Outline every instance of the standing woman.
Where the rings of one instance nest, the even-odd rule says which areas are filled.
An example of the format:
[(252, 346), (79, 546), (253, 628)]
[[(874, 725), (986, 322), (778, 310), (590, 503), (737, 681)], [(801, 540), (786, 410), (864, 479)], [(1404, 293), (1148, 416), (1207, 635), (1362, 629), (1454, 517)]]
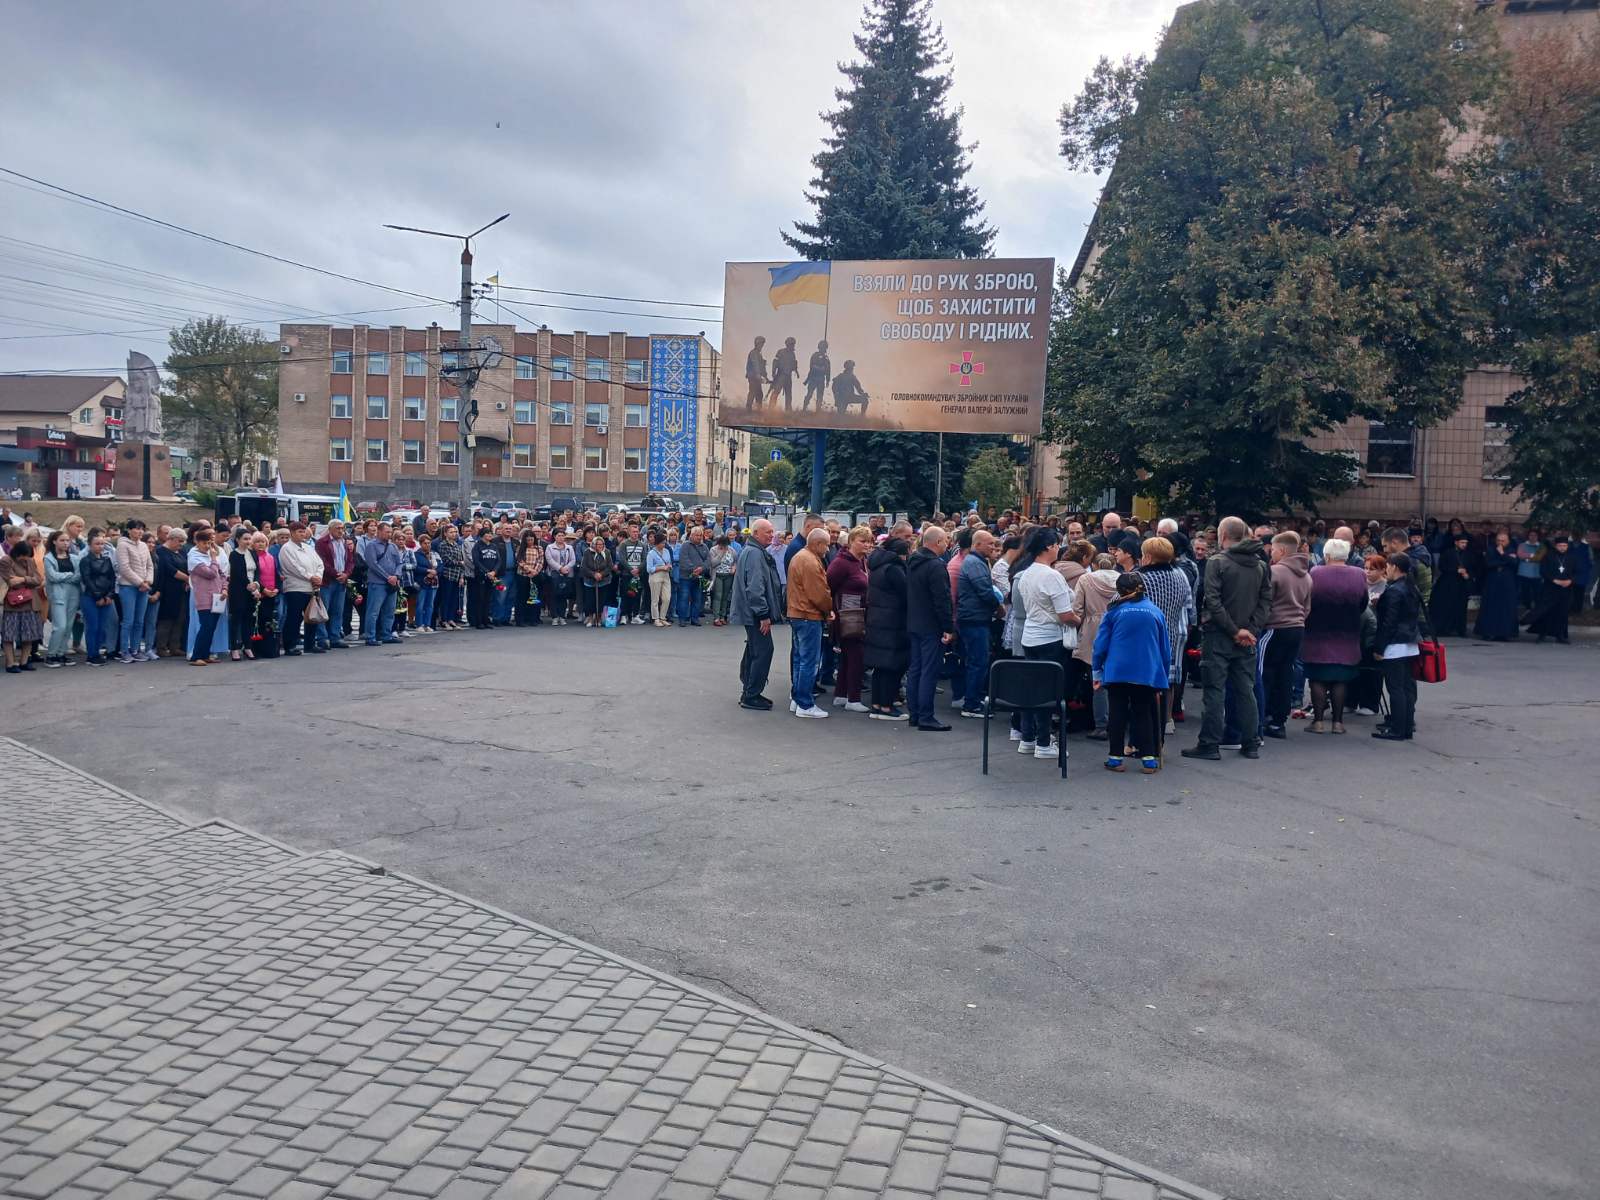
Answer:
[(536, 533), (530, 530), (523, 535), (516, 570), (515, 623), (520, 626), (532, 627), (541, 624), (540, 612), (545, 564), (543, 548)]
[(433, 548), (433, 537), (426, 532), (417, 538), (416, 567), (418, 590), (416, 604), (416, 626), (419, 631), (431, 633), (435, 631), (436, 610), (439, 590), (439, 559)]
[(1194, 606), (1194, 599), (1187, 575), (1175, 565), (1176, 552), (1173, 543), (1164, 536), (1147, 538), (1142, 545), (1142, 562), (1137, 572), (1143, 580), (1146, 597), (1161, 611), (1171, 643), (1169, 650), (1169, 687), (1161, 695), (1157, 735), (1158, 741), (1176, 730), (1170, 715), (1174, 708), (1183, 668), (1183, 654), (1188, 639), (1188, 615)]
[(1411, 740), (1415, 728), (1416, 682), (1412, 670), (1414, 660), (1419, 655), (1421, 596), (1411, 581), (1412, 559), (1404, 552), (1391, 555), (1387, 560), (1386, 575), (1387, 584), (1377, 603), (1377, 631), (1374, 643), (1375, 653), (1380, 662), (1384, 684), (1389, 696), (1390, 718), (1387, 726), (1374, 731), (1371, 736), (1383, 740)]
[(1569, 642), (1568, 621), (1572, 606), (1573, 591), (1578, 575), (1576, 557), (1572, 550), (1569, 536), (1562, 531), (1553, 536), (1540, 561), (1542, 588), (1537, 605), (1529, 621), (1529, 631), (1535, 633), (1537, 643), (1542, 643), (1550, 636), (1562, 645)]
[(217, 646), (219, 621), (226, 608), (227, 588), (227, 574), (220, 562), (220, 552), (213, 542), (213, 530), (204, 526), (194, 531), (194, 544), (188, 553), (187, 566), (190, 582), (190, 647), (189, 662), (193, 665), (210, 665), (226, 648), (226, 630), (221, 635), (222, 646)]
[(1507, 530), (1501, 529), (1495, 533), (1493, 543), (1486, 548), (1481, 603), (1474, 629), (1474, 637), (1501, 642), (1517, 639), (1518, 635), (1518, 555)]
[(583, 610), (586, 624), (592, 627), (601, 627), (604, 609), (610, 604), (612, 578), (614, 573), (614, 564), (601, 532), (597, 529), (592, 533), (588, 548), (584, 552), (582, 564)]
[(81, 587), (80, 613), (84, 623), (87, 664), (100, 667), (106, 660), (105, 651), (114, 616), (113, 596), (116, 586), (115, 566), (104, 554), (105, 542), (103, 536), (95, 532), (90, 538), (87, 551), (80, 557), (78, 565)]
[(671, 610), (673, 587), (673, 561), (668, 548), (666, 535), (658, 529), (651, 532), (651, 547), (646, 556), (647, 579), (650, 592), (650, 612), (653, 623), (656, 627), (666, 627)]
[(4, 601), (0, 603), (0, 639), (7, 673), (32, 672), (35, 668), (31, 661), (34, 645), (43, 640), (43, 612), (47, 605), (44, 578), (28, 540), (22, 539), (13, 544), (8, 555), (0, 558), (0, 583), (5, 589)]
[[(732, 594), (732, 586), (741, 547), (733, 544), (729, 535), (725, 533), (718, 537), (711, 553), (713, 626), (727, 626)], [(837, 599), (834, 606), (837, 612)]]
[(462, 583), (466, 575), (466, 563), (458, 527), (451, 521), (443, 526), (443, 536), (436, 545), (440, 580), (436, 624), (447, 631), (461, 628)]
[[(1059, 553), (1059, 533), (1044, 525), (1031, 530), (1025, 540), (1023, 552), (1011, 569), (1011, 604), (1023, 610), (1021, 645), (1025, 659), (1054, 662), (1062, 666), (1061, 698), (1065, 698), (1068, 652), (1066, 631), (1081, 626), (1081, 615), (1074, 605), (1074, 597), (1054, 565)], [(1047, 759), (1058, 757), (1051, 729), (1052, 707), (1024, 710), (1018, 753), (1033, 753), (1036, 758)]]
[(257, 610), (261, 595), (257, 556), (251, 545), (253, 538), (241, 536), (228, 556), (229, 572), (228, 607), (230, 656), (232, 661), (255, 657), (250, 645), (257, 629), (258, 619)]
[(1107, 608), (1097, 631), (1092, 650), (1092, 670), (1095, 689), (1108, 692), (1108, 755), (1104, 764), (1107, 771), (1123, 772), (1123, 755), (1130, 727), (1144, 774), (1155, 773), (1161, 766), (1158, 722), (1161, 699), (1171, 682), (1171, 640), (1162, 611), (1146, 597), (1146, 577), (1129, 571), (1119, 575), (1115, 586), (1119, 597)]
[(910, 544), (903, 538), (889, 538), (867, 558), (867, 600), (866, 635), (863, 645), (863, 665), (872, 671), (869, 715), (872, 720), (907, 721), (909, 716), (897, 704), (901, 683), (910, 661), (910, 644), (906, 618), (907, 604), (906, 560), (910, 552)]
[(1437, 635), (1466, 637), (1467, 629), (1467, 603), (1472, 581), (1467, 562), (1470, 539), (1464, 531), (1447, 538), (1438, 555), (1437, 568), (1429, 609), (1432, 624)]
[(81, 596), (81, 581), (72, 551), (72, 539), (64, 528), (50, 535), (44, 562), (44, 578), (48, 596), (51, 631), (45, 662), (46, 668), (57, 668), (72, 664), (68, 656), (74, 621), (78, 615)]
[(1319, 735), (1325, 733), (1324, 717), (1331, 705), (1332, 733), (1344, 735), (1343, 717), (1348, 686), (1357, 680), (1361, 658), (1360, 634), (1362, 615), (1369, 605), (1366, 576), (1361, 569), (1349, 565), (1350, 544), (1342, 539), (1328, 539), (1324, 545), (1324, 564), (1311, 569), (1312, 594), (1304, 631), (1301, 654), (1312, 697), (1312, 718), (1306, 732)]
[[(1110, 554), (1099, 553), (1093, 561), (1093, 569), (1079, 578), (1073, 599), (1074, 609), (1080, 616), (1079, 640), (1072, 656), (1083, 663), (1083, 669), (1092, 672), (1092, 654), (1100, 623), (1111, 602), (1116, 598), (1116, 578), (1115, 559)], [(1102, 689), (1095, 689), (1092, 701), (1092, 714), (1095, 727), (1087, 736), (1096, 740), (1108, 740), (1109, 693)]]
[(501, 552), (489, 522), (485, 521), (480, 526), (473, 543), (471, 555), (471, 576), (468, 582), (468, 624), (475, 629), (486, 630), (492, 627), (492, 605), (495, 589), (500, 584)]
[[(870, 529), (862, 524), (851, 530), (843, 549), (828, 566), (826, 576), (831, 593), (835, 618), (833, 634), (839, 649), (835, 688), (834, 704), (852, 712), (869, 712), (868, 706), (861, 703), (869, 583), (865, 562), (875, 542)], [(857, 614), (846, 618), (846, 612)]]
[(256, 560), (260, 595), (257, 607), (257, 624), (255, 632), (260, 645), (273, 644), (269, 654), (275, 656), (278, 645), (278, 603), (281, 592), (277, 557), (270, 552), (271, 542), (269, 535), (263, 531), (258, 531), (251, 536), (251, 546)]
[(565, 528), (557, 527), (551, 544), (546, 550), (545, 558), (553, 625), (561, 626), (566, 624), (573, 596), (577, 556), (573, 547), (567, 543)]
[(158, 657), (178, 657), (184, 655), (182, 646), (187, 605), (188, 579), (184, 549), (185, 536), (181, 527), (172, 527), (166, 531), (164, 544), (158, 546), (155, 553), (157, 604), (156, 651)]

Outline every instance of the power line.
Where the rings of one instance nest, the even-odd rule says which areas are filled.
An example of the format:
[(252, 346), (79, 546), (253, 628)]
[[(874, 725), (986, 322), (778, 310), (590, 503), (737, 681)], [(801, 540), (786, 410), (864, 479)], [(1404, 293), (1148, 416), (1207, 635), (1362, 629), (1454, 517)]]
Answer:
[[(721, 324), (721, 318), (698, 315), (673, 314), (574, 306), (532, 301), (518, 300), (521, 303), (540, 308), (567, 311), (584, 312), (668, 320), (690, 323), (713, 324)], [(496, 298), (494, 302), (516, 314), (515, 309), (506, 301)], [(531, 323), (542, 324), (523, 314), (518, 314)]]
[(46, 181), (0, 165), (0, 173), (26, 181), (82, 203), (248, 254), (322, 275), (410, 297), (444, 303), (455, 303), (439, 297), (404, 289), (315, 266), (207, 234)]
[(522, 291), (561, 296), (645, 304), (661, 304), (670, 306), (703, 308), (722, 311), (723, 305), (656, 299), (645, 299), (610, 295), (496, 284), (491, 285), (504, 290)]
[[(244, 318), (225, 322), (231, 328), (246, 328), (275, 320), (281, 323), (339, 317), (349, 317), (411, 311), (439, 307), (442, 302), (379, 309), (294, 315), (287, 317)], [(137, 329), (105, 330), (54, 334), (0, 336), (0, 342), (15, 340), (37, 340), (89, 336), (119, 336), (146, 333), (165, 333), (170, 331), (170, 325)], [(64, 373), (77, 369), (44, 369), (40, 371), (12, 372), (7, 373)]]

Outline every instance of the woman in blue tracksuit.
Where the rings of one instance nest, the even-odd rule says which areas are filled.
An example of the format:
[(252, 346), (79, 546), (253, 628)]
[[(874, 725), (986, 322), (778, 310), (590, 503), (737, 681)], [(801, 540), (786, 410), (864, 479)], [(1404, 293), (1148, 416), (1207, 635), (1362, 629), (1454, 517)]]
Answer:
[(1109, 605), (1096, 634), (1091, 664), (1094, 687), (1108, 691), (1108, 756), (1104, 765), (1110, 771), (1123, 772), (1123, 753), (1130, 724), (1143, 771), (1150, 774), (1160, 769), (1158, 722), (1160, 697), (1169, 684), (1170, 646), (1166, 621), (1160, 609), (1145, 596), (1143, 577), (1130, 572), (1119, 575), (1115, 586), (1119, 597)]

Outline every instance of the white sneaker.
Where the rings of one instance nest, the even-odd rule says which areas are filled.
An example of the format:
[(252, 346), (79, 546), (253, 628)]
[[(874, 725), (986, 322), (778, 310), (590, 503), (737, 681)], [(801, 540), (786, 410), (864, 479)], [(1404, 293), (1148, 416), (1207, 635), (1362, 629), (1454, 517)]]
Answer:
[(1022, 735), (1019, 729), (1011, 728), (1009, 731), (1009, 740), (1012, 742), (1021, 742), (1023, 739)]
[(963, 707), (965, 703), (964, 698), (953, 698), (950, 702), (950, 708), (959, 709)]
[(1176, 731), (1175, 721), (1171, 719), (1167, 719), (1165, 726), (1165, 733), (1168, 735), (1173, 735)]
[(832, 701), (833, 706), (838, 707), (845, 707), (848, 702), (846, 697), (840, 696), (835, 696)]
[(789, 702), (789, 709), (792, 714), (798, 715), (799, 711), (797, 703), (792, 698)]
[(1017, 749), (1020, 754), (1029, 754), (1036, 752), (1036, 742), (1027, 740), (1019, 740)]
[(868, 706), (859, 702), (846, 702), (843, 706), (846, 712), (866, 713), (870, 711)]
[(826, 718), (832, 715), (825, 710), (814, 705), (807, 709), (799, 709), (796, 705), (795, 712), (795, 716), (806, 718)]
[(1231, 743), (1223, 743), (1219, 744), (1219, 749), (1228, 750), (1238, 750), (1242, 749), (1242, 744), (1237, 742)]
[(1058, 754), (1057, 745), (1053, 742), (1038, 745), (1035, 750), (1034, 756), (1038, 759), (1056, 759)]
[(145, 650), (142, 656), (143, 661), (150, 662), (158, 661), (159, 656), (152, 650)]

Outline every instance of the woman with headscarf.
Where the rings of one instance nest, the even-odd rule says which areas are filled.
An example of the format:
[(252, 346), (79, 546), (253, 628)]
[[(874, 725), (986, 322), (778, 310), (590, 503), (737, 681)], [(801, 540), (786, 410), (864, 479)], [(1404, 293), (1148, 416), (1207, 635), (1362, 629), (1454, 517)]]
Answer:
[(1559, 644), (1568, 644), (1568, 620), (1572, 606), (1573, 590), (1578, 576), (1576, 556), (1573, 552), (1569, 535), (1558, 531), (1550, 540), (1540, 561), (1542, 589), (1528, 623), (1528, 629), (1536, 635), (1536, 642), (1541, 644), (1552, 636)]
[(1463, 531), (1452, 536), (1447, 535), (1436, 560), (1436, 571), (1429, 607), (1430, 618), (1436, 635), (1465, 637), (1467, 632), (1467, 603), (1472, 581), (1467, 561), (1471, 538)]
[(1516, 639), (1518, 635), (1518, 555), (1508, 530), (1502, 529), (1496, 532), (1493, 542), (1485, 551), (1481, 602), (1474, 628), (1474, 636), (1480, 639), (1502, 642)]
[(869, 718), (878, 720), (907, 721), (909, 716), (897, 703), (901, 682), (910, 662), (910, 643), (907, 628), (907, 591), (906, 562), (911, 546), (905, 539), (891, 537), (875, 549), (867, 559), (867, 611), (863, 663), (871, 672)]
[(583, 553), (581, 565), (582, 609), (585, 625), (597, 628), (602, 627), (604, 611), (611, 603), (614, 562), (600, 530), (596, 529), (591, 533), (588, 545)]

